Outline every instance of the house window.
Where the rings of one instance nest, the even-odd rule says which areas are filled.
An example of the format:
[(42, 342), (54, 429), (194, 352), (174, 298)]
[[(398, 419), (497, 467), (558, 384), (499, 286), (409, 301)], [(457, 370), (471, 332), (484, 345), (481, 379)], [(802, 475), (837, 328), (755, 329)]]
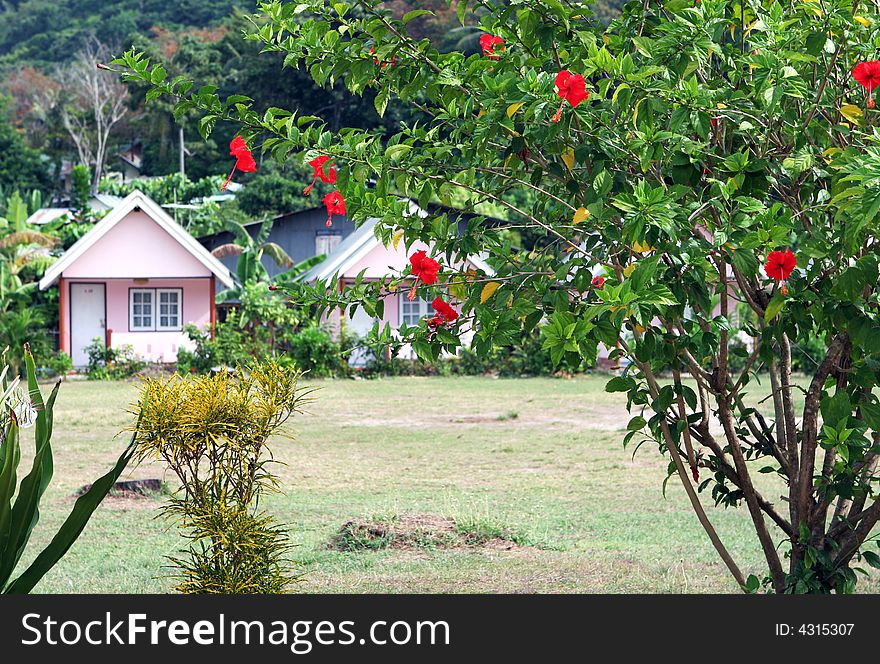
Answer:
[(420, 297), (410, 301), (404, 294), (401, 298), (401, 322), (408, 326), (417, 326), (420, 320), (431, 313), (431, 304), (426, 300)]
[(182, 329), (182, 289), (130, 289), (129, 324), (130, 331), (176, 331)]
[(155, 293), (153, 289), (130, 289), (130, 331), (146, 331), (155, 329), (154, 322), (154, 297)]
[(315, 240), (315, 255), (324, 255), (328, 254), (336, 248), (340, 243), (342, 239), (342, 235), (339, 233), (317, 232)]
[(157, 330), (179, 330), (182, 328), (181, 321), (181, 289), (157, 289), (158, 305), (158, 319)]

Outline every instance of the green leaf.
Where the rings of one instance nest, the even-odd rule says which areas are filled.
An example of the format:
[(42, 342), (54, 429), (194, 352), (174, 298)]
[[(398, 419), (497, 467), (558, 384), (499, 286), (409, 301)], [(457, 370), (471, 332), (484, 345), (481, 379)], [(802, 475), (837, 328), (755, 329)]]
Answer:
[(382, 88), (377, 94), (374, 100), (374, 105), (377, 112), (380, 117), (384, 116), (388, 104), (390, 93), (390, 88)]
[(859, 405), (859, 407), (863, 418), (867, 425), (876, 431), (880, 431), (880, 406), (876, 403), (863, 403)]
[(630, 277), (630, 285), (632, 290), (637, 292), (645, 288), (650, 281), (652, 281), (655, 274), (658, 268), (660, 258), (659, 255), (639, 261), (636, 268)]
[(660, 391), (657, 397), (652, 404), (652, 409), (657, 413), (665, 413), (670, 407), (675, 400), (675, 394), (671, 385), (665, 385)]
[(745, 588), (746, 592), (752, 594), (757, 593), (760, 588), (760, 582), (759, 578), (755, 574), (750, 574), (746, 581)]
[(22, 594), (29, 593), (49, 570), (64, 556), (85, 528), (94, 512), (123, 472), (136, 451), (135, 436), (118, 459), (113, 469), (93, 483), (89, 490), (77, 499), (72, 511), (48, 545), (15, 581), (10, 584), (4, 592), (12, 594)]
[(465, 24), (465, 19), (468, 9), (468, 4), (467, 0), (458, 0), (457, 5), (456, 11), (458, 19), (462, 26), (466, 25)]
[(871, 551), (862, 551), (861, 555), (866, 561), (870, 566), (876, 569), (880, 569), (880, 557), (875, 553)]
[(845, 425), (852, 412), (852, 405), (848, 393), (842, 390), (838, 390), (833, 396), (822, 399), (821, 406), (821, 413), (824, 422), (836, 428)]
[(9, 539), (4, 550), (0, 550), (0, 587), (8, 579), (25, 550), (31, 534), (40, 517), (39, 503), (52, 478), (54, 469), (51, 442), (53, 421), (52, 412), (60, 384), (60, 380), (55, 386), (48, 400), (44, 403), (37, 383), (35, 361), (28, 348), (25, 352), (25, 362), (30, 400), (37, 411), (35, 431), (35, 454), (31, 470), (22, 481), (12, 510), (8, 535)]
[(627, 430), (632, 432), (642, 430), (647, 424), (646, 420), (641, 416), (634, 416), (629, 422), (627, 426)]
[[(403, 17), (402, 21), (405, 25), (412, 20), (420, 16), (427, 15), (433, 15), (433, 12), (429, 10), (419, 9), (407, 12)], [(465, 3), (459, 3), (462, 4), (467, 4)]]
[(605, 387), (605, 391), (609, 393), (618, 392), (627, 392), (636, 387), (637, 383), (633, 378), (621, 376), (611, 378)]
[(768, 323), (774, 319), (784, 307), (786, 299), (781, 293), (777, 291), (769, 302), (765, 311), (764, 321)]

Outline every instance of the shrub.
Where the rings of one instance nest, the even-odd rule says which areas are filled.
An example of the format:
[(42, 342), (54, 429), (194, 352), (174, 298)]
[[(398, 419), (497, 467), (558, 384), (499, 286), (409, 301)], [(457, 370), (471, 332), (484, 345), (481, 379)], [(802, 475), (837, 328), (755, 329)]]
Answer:
[(290, 336), (288, 343), (289, 348), (288, 355), (298, 368), (309, 373), (312, 377), (331, 377), (345, 375), (348, 369), (348, 365), (340, 342), (332, 340), (327, 330), (315, 324), (309, 324)]
[(214, 329), (214, 336), (208, 328), (203, 329), (191, 324), (185, 326), (184, 330), (193, 347), (192, 351), (183, 347), (178, 350), (176, 368), (182, 374), (193, 373), (205, 374), (216, 368), (226, 366), (233, 366), (248, 359), (249, 355), (247, 348), (250, 339), (235, 325), (230, 323), (216, 323)]
[(459, 352), (456, 371), (467, 375), (494, 374), (504, 377), (547, 376), (562, 372), (570, 374), (582, 372), (587, 368), (584, 362), (565, 358), (558, 364), (554, 364), (550, 351), (545, 348), (539, 328), (518, 334), (513, 341), (505, 345), (489, 345), (479, 349), (463, 347)]
[(274, 358), (277, 363), (293, 366), (316, 377), (330, 377), (347, 375), (348, 369), (345, 350), (348, 341), (332, 339), (329, 332), (317, 324), (308, 324), (298, 329), (272, 328), (257, 324), (253, 325), (247, 333), (237, 326), (234, 315), (231, 321), (215, 324), (213, 337), (208, 329), (190, 325), (184, 329), (193, 346), (192, 350), (181, 348), (178, 353), (176, 368), (180, 374), (194, 373), (205, 374), (216, 368), (247, 364), (260, 359)]
[[(55, 386), (48, 399), (44, 400), (37, 383), (36, 365), (29, 349), (26, 345), (24, 355), (28, 390), (19, 388), (17, 380), (9, 381), (7, 369), (0, 370), (0, 593), (29, 593), (40, 580), (67, 552), (82, 532), (95, 510), (124, 470), (134, 452), (133, 441), (122, 453), (111, 471), (93, 483), (77, 500), (71, 512), (49, 543), (16, 578), (12, 578), (17, 565), (25, 553), (32, 533), (39, 520), (41, 499), (52, 477), (54, 464), (51, 443), (54, 405), (60, 385), (60, 380)], [(21, 455), (20, 436), (21, 428), (35, 428), (32, 469), (18, 485), (17, 468)]]
[(63, 351), (58, 351), (51, 354), (40, 362), (38, 369), (39, 373), (44, 376), (63, 376), (69, 373), (73, 368), (72, 358)]
[(91, 380), (123, 380), (135, 376), (147, 367), (148, 363), (140, 358), (135, 352), (133, 347), (127, 344), (117, 347), (107, 347), (101, 339), (97, 338), (85, 349), (88, 356), (87, 376)]
[(140, 416), (135, 432), (139, 459), (162, 459), (179, 480), (181, 487), (164, 511), (167, 517), (176, 520), (190, 546), (171, 561), (177, 568), (177, 591), (185, 593), (270, 594), (285, 592), (296, 579), (289, 567), (287, 532), (258, 506), (262, 495), (278, 486), (272, 468), (270, 437), (286, 434), (285, 423), (302, 405), (306, 394), (296, 385), (301, 373), (272, 362), (260, 362), (207, 376), (173, 377), (147, 380), (136, 408)]

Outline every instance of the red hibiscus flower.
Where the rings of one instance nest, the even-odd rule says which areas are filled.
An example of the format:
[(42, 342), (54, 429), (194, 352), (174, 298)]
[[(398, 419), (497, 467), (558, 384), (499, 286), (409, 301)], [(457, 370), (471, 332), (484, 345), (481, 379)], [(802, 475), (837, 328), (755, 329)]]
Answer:
[(230, 143), (230, 155), (236, 157), (236, 161), (231, 172), (222, 186), (220, 191), (225, 191), (229, 184), (236, 170), (244, 172), (255, 172), (257, 168), (254, 158), (245, 141), (241, 136), (236, 136)]
[(480, 36), (480, 45), (484, 56), (490, 59), (499, 60), (500, 56), (496, 50), (496, 47), (500, 51), (504, 51), (504, 40), (500, 37), (486, 33)]
[[(394, 65), (396, 62), (396, 56), (392, 55), (391, 62), (383, 62), (374, 56), (373, 61), (375, 65), (379, 65), (383, 69), (390, 64), (390, 65)], [(372, 55), (375, 51), (374, 47), (369, 48)]]
[(880, 61), (874, 61), (858, 62), (852, 72), (853, 78), (860, 84), (868, 90), (868, 108), (874, 109), (875, 105), (872, 95), (873, 89), (880, 85)]
[(427, 256), (426, 251), (417, 251), (410, 258), (412, 269), (412, 274), (428, 286), (436, 282), (440, 266), (437, 261)]
[(245, 140), (239, 135), (234, 138), (230, 143), (230, 154), (233, 156), (238, 156), (240, 153), (249, 151)]
[(586, 89), (585, 78), (579, 74), (573, 74), (566, 70), (562, 70), (557, 75), (555, 82), (558, 96), (563, 100), (558, 111), (553, 118), (553, 122), (559, 122), (566, 101), (576, 108), (580, 103), (588, 98), (589, 93)]
[(340, 191), (337, 190), (324, 196), (323, 201), (328, 213), (328, 217), (326, 223), (327, 227), (332, 226), (332, 217), (334, 214), (341, 215), (346, 215), (346, 202)]
[(324, 167), (330, 158), (326, 156), (319, 156), (307, 163), (313, 168), (313, 181), (306, 188), (303, 193), (308, 197), (314, 185), (319, 179), (323, 182), (333, 184), (336, 182), (337, 174), (332, 163), (325, 174)]
[(416, 283), (414, 283), (408, 297), (409, 300), (414, 300), (417, 293), (418, 280), (427, 285), (436, 283), (440, 266), (437, 261), (427, 256), (426, 251), (417, 251), (410, 257), (410, 261), (412, 268), (412, 273), (416, 278)]
[(429, 322), (429, 323), (433, 328), (448, 322), (454, 322), (458, 317), (458, 313), (451, 305), (444, 301), (441, 297), (437, 297), (432, 301), (432, 306), (437, 313)]
[(604, 286), (605, 278), (600, 276), (594, 276), (591, 281), (592, 286), (597, 289), (602, 289)]
[(794, 269), (796, 265), (796, 256), (789, 248), (784, 251), (774, 251), (770, 253), (764, 268), (768, 277), (777, 281), (785, 281)]

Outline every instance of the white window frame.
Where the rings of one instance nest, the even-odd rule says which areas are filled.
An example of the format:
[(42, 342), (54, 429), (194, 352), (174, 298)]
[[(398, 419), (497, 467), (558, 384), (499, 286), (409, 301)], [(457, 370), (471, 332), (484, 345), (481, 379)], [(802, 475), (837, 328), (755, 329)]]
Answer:
[[(183, 288), (129, 288), (129, 332), (171, 331), (181, 331), (183, 327)], [(160, 326), (160, 301), (162, 293), (173, 293), (177, 295), (177, 324), (173, 326)], [(150, 326), (134, 326), (134, 293), (149, 294), (151, 307)]]
[[(315, 255), (328, 255), (342, 242), (342, 234), (338, 232), (325, 233), (318, 231), (315, 236)], [(322, 251), (318, 245), (325, 241), (328, 244), (333, 244), (333, 246), (328, 248), (326, 251)], [(331, 237), (335, 242), (327, 240)]]
[[(155, 331), (155, 326), (156, 315), (155, 300), (156, 296), (155, 289), (147, 288), (131, 288), (129, 291), (129, 331), (133, 332), (150, 331)], [(136, 293), (139, 294), (149, 294), (150, 298), (151, 310), (150, 319), (152, 323), (148, 326), (136, 326), (134, 323), (135, 314), (134, 309), (135, 304), (134, 297)], [(144, 317), (143, 313), (138, 316)], [(143, 298), (141, 304), (143, 306)]]
[[(183, 295), (182, 288), (157, 288), (155, 296), (156, 307), (155, 322), (157, 331), (182, 331), (183, 305)], [(175, 294), (177, 299), (176, 304), (177, 309), (176, 316), (176, 324), (172, 326), (163, 326), (160, 324), (162, 315), (161, 310), (161, 295), (164, 293), (171, 293)]]
[[(402, 293), (400, 297), (399, 314), (399, 323), (412, 327), (418, 325), (420, 320), (431, 315), (432, 307), (431, 302), (419, 296), (415, 300), (409, 301), (407, 293)], [(420, 314), (418, 319), (414, 322), (408, 322), (405, 320), (404, 305), (420, 304), (419, 308)]]

